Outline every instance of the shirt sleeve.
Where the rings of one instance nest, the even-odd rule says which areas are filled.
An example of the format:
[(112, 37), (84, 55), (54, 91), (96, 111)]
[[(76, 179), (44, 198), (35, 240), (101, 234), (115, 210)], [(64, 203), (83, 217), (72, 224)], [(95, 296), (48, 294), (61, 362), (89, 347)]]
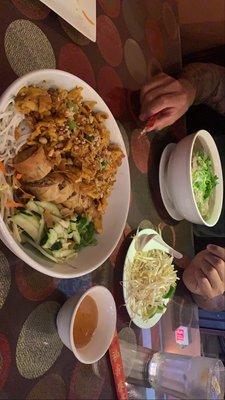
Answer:
[(215, 64), (199, 63), (195, 63), (187, 65), (183, 70), (181, 77), (187, 79), (195, 87), (196, 91), (196, 95), (194, 104), (206, 103), (206, 104), (221, 114), (225, 116), (225, 68), (221, 66)]
[(221, 295), (211, 299), (205, 299), (201, 296), (194, 294), (192, 294), (192, 296), (197, 305), (201, 308), (210, 311), (214, 311), (216, 312), (225, 311), (225, 294)]

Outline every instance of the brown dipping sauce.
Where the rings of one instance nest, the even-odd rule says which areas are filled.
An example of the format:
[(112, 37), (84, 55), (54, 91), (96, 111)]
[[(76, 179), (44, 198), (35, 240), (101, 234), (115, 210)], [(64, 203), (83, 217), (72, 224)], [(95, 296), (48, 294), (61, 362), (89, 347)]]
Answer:
[(77, 348), (81, 348), (87, 345), (90, 341), (97, 327), (98, 319), (98, 309), (96, 304), (92, 297), (87, 295), (83, 300), (80, 305), (77, 311), (74, 322), (73, 331), (73, 335), (74, 343)]

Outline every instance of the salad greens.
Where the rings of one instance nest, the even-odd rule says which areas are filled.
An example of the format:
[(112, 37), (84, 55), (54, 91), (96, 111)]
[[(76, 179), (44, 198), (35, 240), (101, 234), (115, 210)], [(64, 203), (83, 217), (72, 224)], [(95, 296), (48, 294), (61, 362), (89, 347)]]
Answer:
[(13, 226), (13, 233), (16, 240), (22, 242), (27, 242), (32, 245), (47, 257), (56, 262), (62, 262), (76, 255), (79, 250), (84, 247), (96, 244), (94, 223), (87, 217), (83, 216), (74, 216), (68, 220), (63, 219), (60, 213), (60, 209), (56, 205), (49, 202), (44, 202), (30, 200), (24, 209), (21, 209), (10, 218)]
[(77, 220), (77, 227), (80, 237), (80, 242), (76, 244), (76, 249), (79, 250), (83, 247), (85, 247), (91, 245), (95, 245), (97, 244), (97, 240), (94, 238), (95, 230), (93, 222), (91, 221), (86, 217), (78, 217)]
[(207, 218), (209, 215), (210, 199), (213, 194), (215, 186), (218, 184), (218, 177), (214, 173), (213, 164), (211, 159), (203, 150), (199, 150), (193, 155), (192, 164), (192, 182), (194, 193), (198, 208), (203, 218)]

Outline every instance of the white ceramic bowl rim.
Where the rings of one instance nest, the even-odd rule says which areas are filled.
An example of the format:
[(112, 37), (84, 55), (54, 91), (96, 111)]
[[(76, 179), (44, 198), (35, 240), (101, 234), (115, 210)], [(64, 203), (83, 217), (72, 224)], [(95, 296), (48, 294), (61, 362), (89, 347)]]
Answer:
[[(194, 147), (197, 139), (201, 142), (205, 144), (208, 150), (208, 153), (212, 160), (216, 158), (217, 162), (220, 166), (222, 172), (222, 168), (218, 151), (215, 142), (213, 138), (209, 132), (205, 130), (200, 130), (195, 133), (194, 138), (191, 145), (189, 157), (190, 157), (189, 166), (189, 170), (191, 186), (191, 191), (194, 204), (199, 217), (202, 222), (202, 224), (210, 227), (215, 225), (215, 224), (218, 220), (221, 213), (222, 207), (222, 203), (221, 201), (221, 206), (217, 211), (217, 216), (213, 222), (211, 223), (208, 222), (208, 219), (204, 219), (201, 214), (198, 208), (194, 193), (192, 181), (192, 159)], [(210, 146), (214, 147), (215, 152), (213, 157), (211, 152), (210, 150)], [(223, 181), (218, 184), (223, 185)], [(210, 141), (210, 145), (209, 147), (209, 143)]]
[[(116, 308), (115, 301), (111, 292), (105, 287), (101, 285), (95, 285), (86, 291), (80, 298), (77, 303), (75, 307), (71, 318), (70, 327), (70, 341), (72, 349), (76, 357), (79, 361), (84, 362), (81, 355), (79, 351), (76, 347), (74, 343), (73, 334), (73, 330), (75, 318), (76, 314), (81, 303), (84, 299), (86, 296), (91, 295), (92, 292), (97, 290), (101, 291), (111, 299), (111, 303), (114, 310), (115, 318), (117, 314)], [(108, 349), (112, 341), (115, 331), (113, 330), (111, 334), (109, 342), (107, 346), (101, 349), (101, 352), (99, 349), (99, 355), (96, 359), (90, 360), (90, 363), (93, 363), (97, 361), (104, 356), (104, 355)], [(116, 328), (116, 317), (115, 319), (115, 330)]]

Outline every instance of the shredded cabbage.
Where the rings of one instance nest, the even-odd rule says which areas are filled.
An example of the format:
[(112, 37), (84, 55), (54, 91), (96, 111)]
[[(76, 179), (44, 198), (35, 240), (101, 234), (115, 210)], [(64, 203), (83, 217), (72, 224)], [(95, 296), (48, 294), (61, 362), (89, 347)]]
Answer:
[(167, 298), (171, 297), (176, 286), (177, 276), (176, 272), (172, 263), (173, 258), (165, 252), (154, 249), (156, 250), (144, 251), (138, 251), (135, 256), (133, 262), (128, 262), (126, 273), (126, 282), (124, 282), (126, 287), (128, 304), (134, 315), (139, 315), (144, 321), (150, 318), (157, 312), (162, 312), (165, 308), (165, 302)]
[(192, 162), (192, 182), (194, 193), (195, 199), (199, 210), (203, 218), (208, 218), (210, 209), (210, 199), (213, 194), (215, 186), (218, 184), (218, 177), (214, 174), (213, 165), (211, 158), (206, 154), (202, 151), (198, 151), (193, 155)]

